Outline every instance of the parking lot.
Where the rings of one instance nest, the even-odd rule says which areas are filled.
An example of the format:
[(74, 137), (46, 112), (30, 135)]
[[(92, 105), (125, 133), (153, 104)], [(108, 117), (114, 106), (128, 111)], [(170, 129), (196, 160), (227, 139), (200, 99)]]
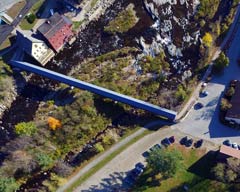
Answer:
[[(161, 144), (162, 147), (161, 141), (165, 138), (170, 138), (173, 134), (175, 138), (175, 143), (171, 145), (179, 144), (179, 142), (182, 138), (186, 136), (186, 135), (177, 130), (173, 131), (171, 127), (161, 129), (146, 136), (132, 145), (117, 156), (105, 166), (94, 174), (91, 177), (75, 190), (76, 192), (79, 191), (86, 192), (97, 191), (99, 192), (114, 191), (114, 189), (126, 189), (132, 183), (132, 179), (129, 177), (130, 173), (134, 168), (136, 163), (141, 162), (146, 164), (144, 154), (152, 147), (157, 144)], [(218, 145), (212, 144), (214, 143), (204, 141), (201, 148), (205, 148), (208, 150), (214, 150), (218, 149)], [(187, 135), (188, 137), (193, 139), (193, 143), (189, 149), (192, 147), (195, 142), (200, 139)]]
[(199, 102), (203, 104), (203, 107), (200, 109), (193, 107), (190, 111), (187, 117), (180, 123), (173, 126), (173, 128), (178, 129), (184, 133), (203, 138), (204, 139), (210, 140), (216, 143), (220, 144), (223, 140), (229, 139), (233, 142), (236, 142), (240, 144), (240, 131), (227, 127), (223, 125), (219, 122), (219, 117), (218, 117), (220, 98), (225, 88), (229, 83), (230, 81), (235, 79), (240, 80), (240, 67), (237, 61), (240, 57), (240, 48), (239, 44), (240, 40), (240, 27), (237, 32), (234, 40), (231, 45), (231, 46), (227, 53), (230, 60), (230, 65), (225, 69), (224, 73), (218, 76), (214, 76), (208, 84), (205, 89), (209, 94), (204, 97), (200, 97), (196, 103)]

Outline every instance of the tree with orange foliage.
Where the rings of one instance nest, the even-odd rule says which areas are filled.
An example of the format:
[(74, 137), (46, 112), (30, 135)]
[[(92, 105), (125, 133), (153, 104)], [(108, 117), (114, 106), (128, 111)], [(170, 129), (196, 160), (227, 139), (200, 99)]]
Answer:
[(49, 117), (48, 120), (48, 124), (50, 129), (54, 131), (58, 128), (60, 128), (62, 126), (60, 120), (57, 119), (52, 117)]

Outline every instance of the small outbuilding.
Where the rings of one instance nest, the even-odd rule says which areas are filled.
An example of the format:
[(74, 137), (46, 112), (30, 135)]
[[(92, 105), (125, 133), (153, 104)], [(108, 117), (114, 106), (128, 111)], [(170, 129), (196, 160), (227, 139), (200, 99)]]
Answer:
[(240, 150), (232, 148), (232, 147), (224, 145), (221, 145), (219, 152), (218, 159), (222, 159), (222, 160), (226, 159), (230, 157), (234, 157), (235, 158), (240, 159)]

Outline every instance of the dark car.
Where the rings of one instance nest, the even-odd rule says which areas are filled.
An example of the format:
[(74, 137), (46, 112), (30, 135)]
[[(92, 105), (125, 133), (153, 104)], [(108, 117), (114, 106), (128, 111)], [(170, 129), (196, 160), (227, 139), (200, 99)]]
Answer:
[(140, 162), (136, 164), (135, 167), (136, 168), (144, 169), (145, 167), (143, 163)]
[(208, 96), (209, 93), (206, 91), (202, 91), (200, 94), (201, 97), (205, 97)]
[(184, 137), (180, 140), (180, 144), (183, 145), (185, 145), (188, 140), (188, 137), (186, 136)]
[(161, 145), (160, 144), (156, 144), (149, 149), (151, 151), (158, 149), (161, 149)]
[(170, 140), (168, 138), (164, 138), (161, 142), (164, 146), (167, 146), (171, 144)]
[(230, 140), (226, 140), (222, 143), (227, 146), (232, 146), (232, 144)]
[(195, 144), (196, 149), (197, 148), (201, 147), (203, 143), (203, 139), (198, 140)]
[(169, 137), (169, 141), (172, 143), (176, 142), (175, 141), (175, 137), (174, 136), (170, 136), (172, 137)]
[(142, 153), (142, 156), (146, 158), (149, 156), (149, 151), (146, 151)]
[(139, 176), (143, 171), (144, 170), (138, 167), (136, 168), (134, 168), (132, 172), (132, 175), (135, 176)]
[(199, 102), (194, 105), (194, 109), (197, 110), (203, 108), (203, 104)]
[(188, 139), (185, 145), (188, 147), (190, 147), (192, 145), (193, 141), (193, 139), (189, 139), (189, 141)]

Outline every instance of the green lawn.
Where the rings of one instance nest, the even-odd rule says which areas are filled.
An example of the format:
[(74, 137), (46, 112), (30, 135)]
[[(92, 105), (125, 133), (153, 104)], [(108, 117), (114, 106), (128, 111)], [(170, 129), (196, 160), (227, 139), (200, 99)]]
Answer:
[[(29, 23), (25, 17), (21, 22), (20, 25), (21, 29), (25, 30), (29, 30), (33, 28), (36, 23), (38, 19), (36, 18), (34, 22), (33, 23)], [(37, 12), (38, 11), (45, 1), (46, 0), (40, 0), (36, 3), (35, 3), (29, 12), (30, 13), (34, 14), (35, 16)]]
[(175, 146), (179, 150), (180, 150), (184, 158), (183, 163), (183, 167), (171, 178), (163, 180), (160, 175), (156, 176), (152, 175), (152, 171), (148, 167), (143, 174), (139, 179), (134, 187), (133, 191), (138, 192), (142, 191), (147, 192), (179, 192), (184, 191), (183, 186), (184, 184), (189, 187), (189, 191), (194, 192), (224, 192), (229, 191), (230, 186), (219, 182), (215, 181), (209, 179), (210, 173), (209, 171), (213, 164), (215, 157), (215, 153), (210, 153), (204, 154), (207, 152), (202, 149), (188, 149), (182, 146)]

